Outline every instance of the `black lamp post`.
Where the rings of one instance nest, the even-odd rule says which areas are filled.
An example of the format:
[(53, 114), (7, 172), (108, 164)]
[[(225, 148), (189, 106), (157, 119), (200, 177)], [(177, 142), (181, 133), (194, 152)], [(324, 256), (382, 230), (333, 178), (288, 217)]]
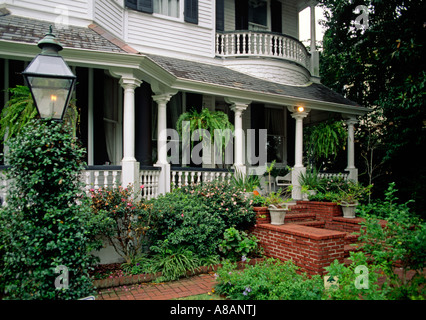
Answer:
[(26, 82), (29, 87), (36, 107), (39, 114), (42, 119), (50, 119), (62, 121), (72, 93), (75, 84), (76, 78), (62, 57), (58, 53), (64, 47), (57, 41), (52, 33), (52, 26), (50, 26), (50, 30), (43, 39), (38, 42), (38, 46), (42, 51), (31, 62), (22, 74)]

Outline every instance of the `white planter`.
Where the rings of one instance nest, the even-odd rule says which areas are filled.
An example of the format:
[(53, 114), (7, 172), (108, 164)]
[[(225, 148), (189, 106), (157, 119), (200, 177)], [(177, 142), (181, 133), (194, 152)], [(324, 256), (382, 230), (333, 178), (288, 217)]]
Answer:
[(302, 196), (302, 200), (307, 201), (309, 201), (309, 198), (307, 198), (311, 195), (316, 195), (317, 193), (317, 191), (315, 190), (307, 190), (307, 193), (303, 193)]
[(274, 225), (283, 225), (284, 223), (286, 213), (288, 210), (288, 208), (277, 208), (276, 206), (272, 205), (271, 204), (268, 208), (270, 213), (271, 220), (271, 224)]
[(346, 218), (355, 218), (355, 210), (358, 204), (357, 202), (355, 203), (347, 203), (342, 201), (341, 203), (341, 207), (343, 212), (343, 217)]

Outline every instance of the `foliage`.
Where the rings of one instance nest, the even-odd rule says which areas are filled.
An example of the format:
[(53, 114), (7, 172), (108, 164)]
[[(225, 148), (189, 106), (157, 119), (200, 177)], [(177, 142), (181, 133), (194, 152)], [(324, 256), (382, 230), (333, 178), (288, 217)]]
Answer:
[[(394, 184), (390, 184), (385, 201), (360, 208), (361, 215), (365, 217), (365, 222), (362, 223), (360, 239), (363, 244), (363, 249), (365, 253), (370, 255), (375, 264), (380, 265), (387, 279), (386, 284), (388, 287), (390, 297), (394, 299), (400, 299), (415, 298), (421, 296), (425, 296), (426, 292), (424, 287), (426, 280), (423, 271), (425, 267), (426, 255), (426, 223), (411, 213), (407, 203), (403, 204), (396, 203), (397, 198), (394, 194), (396, 191)], [(385, 217), (386, 224), (383, 226), (374, 214), (376, 207), (379, 215)], [(402, 277), (398, 277), (396, 271), (400, 266), (402, 273)], [(409, 279), (407, 275), (410, 271), (414, 272), (414, 276)]]
[(219, 245), (219, 249), (225, 256), (225, 258), (231, 261), (236, 261), (244, 257), (248, 257), (254, 254), (258, 251), (258, 239), (254, 236), (248, 236), (248, 234), (243, 231), (239, 231), (232, 227), (227, 229), (226, 229), (223, 235), (223, 241)]
[(103, 230), (99, 230), (100, 234), (105, 236), (118, 254), (128, 262), (141, 252), (143, 245), (147, 245), (147, 232), (153, 227), (154, 222), (151, 218), (150, 207), (139, 200), (135, 199), (135, 194), (131, 185), (126, 188), (119, 186), (118, 188), (106, 187), (100, 188), (96, 190), (91, 189), (91, 207), (93, 215), (99, 217), (105, 216), (109, 221)]
[[(95, 260), (89, 253), (94, 247), (93, 221), (88, 207), (85, 203), (85, 198), (81, 196), (80, 171), (85, 167), (82, 158), (85, 152), (79, 145), (78, 141), (63, 129), (61, 124), (53, 121), (31, 120), (17, 136), (7, 140), (10, 151), (9, 159), (10, 167), (6, 173), (10, 183), (7, 196), (7, 206), (1, 210), (1, 242), (4, 246), (2, 279), (4, 279), (6, 297), (12, 299), (77, 299), (92, 294), (93, 290), (88, 272)], [(69, 271), (69, 288), (55, 289), (55, 281), (60, 274), (54, 273), (57, 266), (65, 266)]]
[[(178, 118), (176, 126), (179, 134), (184, 137), (182, 131), (190, 133), (189, 138), (197, 130), (199, 129), (200, 139), (212, 139), (206, 142), (214, 141), (218, 151), (221, 151), (222, 157), (225, 157), (224, 151), (233, 137), (233, 132), (234, 128), (228, 118), (227, 114), (221, 111), (211, 111), (206, 108), (204, 108), (199, 112), (193, 109), (182, 114)], [(215, 130), (220, 130), (220, 137), (215, 136)], [(189, 143), (189, 141), (187, 142), (183, 139), (184, 143)], [(191, 138), (192, 143), (193, 145), (193, 139)]]
[[(374, 183), (382, 189), (375, 190), (381, 194), (389, 182), (396, 181), (401, 187), (401, 196), (406, 200), (414, 198), (419, 212), (425, 207), (425, 199), (418, 189), (423, 190), (426, 185), (425, 156), (417, 151), (424, 149), (426, 144), (424, 119), (426, 119), (426, 97), (425, 93), (426, 77), (426, 56), (424, 17), (426, 1), (405, 1), (401, 0), (383, 1), (361, 0), (357, 1), (341, 0), (320, 0), (327, 9), (325, 25), (327, 29), (323, 41), (324, 48), (320, 62), (321, 79), (324, 84), (363, 106), (372, 108), (373, 112), (362, 119), (355, 134), (360, 146), (362, 159), (356, 163), (364, 165), (369, 179), (368, 184)], [(354, 10), (359, 5), (365, 5), (369, 10), (363, 14), (368, 14), (368, 28), (354, 28), (354, 22), (361, 12)], [(400, 164), (406, 159), (416, 159), (408, 167)]]
[[(0, 136), (5, 142), (10, 138), (16, 136), (22, 129), (25, 126), (32, 120), (38, 117), (38, 113), (33, 101), (29, 88), (25, 86), (18, 85), (14, 88), (10, 88), (8, 89), (11, 94), (11, 97), (1, 113), (0, 122)], [(64, 119), (64, 129), (70, 130), (71, 135), (75, 137), (78, 124), (79, 124), (79, 116), (76, 105), (71, 100), (66, 112)]]
[(366, 199), (365, 198), (370, 194), (372, 186), (373, 185), (371, 185), (364, 187), (361, 183), (348, 180), (346, 185), (345, 188), (341, 188), (337, 196), (338, 200), (338, 204), (354, 204)]
[(244, 192), (252, 192), (257, 188), (260, 186), (260, 181), (258, 176), (254, 174), (253, 175), (247, 174), (242, 173), (242, 172), (237, 170), (233, 175), (231, 179), (231, 184), (238, 188), (240, 190)]
[(275, 192), (271, 192), (266, 198), (265, 200), (265, 204), (266, 206), (273, 205), (277, 207), (282, 207), (284, 203), (285, 203), (291, 200), (289, 199), (282, 199), (283, 191), (281, 187), (279, 190)]
[(323, 161), (327, 162), (336, 158), (336, 156), (340, 150), (343, 150), (346, 144), (347, 132), (343, 125), (343, 121), (326, 121), (306, 128), (305, 133), (305, 145), (307, 157), (311, 163), (320, 163)]
[(259, 194), (255, 194), (252, 199), (252, 206), (255, 207), (262, 207), (267, 206), (266, 203), (266, 198), (262, 196)]
[[(14, 88), (10, 88), (9, 91), (11, 93), (11, 97), (6, 105), (3, 109), (1, 113), (0, 124), (0, 136), (3, 139), (7, 139), (16, 136), (26, 124), (37, 116), (37, 111), (34, 105), (32, 97), (29, 88), (25, 86), (18, 85)], [(7, 138), (5, 137), (7, 132)]]
[(318, 187), (320, 183), (320, 178), (318, 178), (318, 170), (313, 167), (312, 168), (308, 167), (305, 172), (302, 172), (299, 177), (299, 182), (302, 187), (306, 187), (307, 190), (317, 190)]
[(152, 215), (158, 224), (151, 234), (153, 245), (150, 249), (157, 251), (166, 239), (169, 245), (177, 247), (184, 246), (201, 257), (216, 254), (224, 232), (227, 228), (234, 227), (239, 230), (246, 230), (255, 223), (255, 214), (250, 204), (239, 189), (227, 183), (216, 181), (194, 186), (185, 186), (172, 192), (160, 196), (146, 203), (152, 205)]
[(238, 270), (236, 263), (225, 262), (222, 267), (217, 270), (217, 284), (215, 288), (218, 293), (222, 295), (226, 295), (228, 299), (237, 300), (313, 300), (320, 299), (323, 291), (323, 282), (321, 276), (314, 276), (310, 278), (304, 273), (298, 273), (298, 267), (291, 261), (283, 262), (279, 260), (271, 258), (252, 266), (247, 264), (244, 270)]
[(176, 248), (170, 247), (166, 245), (160, 249), (158, 253), (154, 257), (154, 262), (155, 268), (161, 271), (162, 273), (161, 279), (158, 281), (167, 281), (176, 280), (183, 276), (187, 275), (187, 271), (188, 272), (193, 274), (196, 268), (199, 267), (200, 263), (198, 259), (198, 256), (186, 247), (181, 246)]
[(352, 262), (347, 267), (344, 263), (340, 263), (336, 260), (327, 267), (326, 268), (327, 274), (333, 281), (330, 287), (324, 291), (325, 298), (331, 300), (382, 300), (387, 298), (386, 294), (387, 290), (382, 290), (378, 283), (380, 266), (376, 264), (368, 264), (367, 257), (363, 252), (351, 252), (349, 258)]

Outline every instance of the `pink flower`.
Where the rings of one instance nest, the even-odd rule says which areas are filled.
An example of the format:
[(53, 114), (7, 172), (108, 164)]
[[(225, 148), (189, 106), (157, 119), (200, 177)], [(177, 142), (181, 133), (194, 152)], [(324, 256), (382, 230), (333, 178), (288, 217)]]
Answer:
[(142, 185), (141, 184), (140, 189), (143, 189), (144, 187), (144, 185)]
[(184, 214), (182, 212), (181, 216), (184, 217)]
[(90, 190), (90, 192), (94, 192), (95, 191), (92, 187)]

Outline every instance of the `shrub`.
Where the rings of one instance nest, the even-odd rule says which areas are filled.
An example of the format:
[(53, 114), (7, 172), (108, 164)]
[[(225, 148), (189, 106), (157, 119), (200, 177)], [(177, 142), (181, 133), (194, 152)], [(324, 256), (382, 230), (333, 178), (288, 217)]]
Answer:
[[(7, 178), (11, 180), (7, 196), (7, 205), (1, 212), (0, 222), (1, 240), (4, 252), (2, 277), (5, 282), (5, 293), (9, 299), (77, 299), (94, 293), (88, 272), (94, 261), (89, 253), (93, 248), (92, 235), (93, 225), (88, 207), (80, 196), (82, 191), (78, 176), (84, 167), (82, 160), (84, 151), (70, 134), (64, 131), (61, 124), (53, 121), (37, 121), (33, 120), (26, 125), (17, 136), (8, 140), (10, 151), (8, 159), (11, 166), (7, 171)], [(62, 282), (63, 288), (59, 290), (55, 284), (61, 274), (54, 273), (57, 266), (64, 266), (69, 270), (68, 287)]]
[(258, 251), (258, 239), (254, 236), (249, 236), (243, 231), (239, 231), (232, 227), (225, 230), (223, 237), (223, 241), (219, 245), (219, 250), (224, 254), (225, 258), (231, 261), (235, 261), (239, 260), (243, 257), (247, 257), (254, 254)]
[(243, 194), (230, 185), (217, 182), (213, 182), (199, 186), (187, 186), (146, 202), (152, 206), (152, 215), (157, 220), (156, 229), (150, 233), (153, 245), (150, 249), (157, 251), (167, 239), (167, 245), (175, 247), (184, 246), (201, 257), (217, 254), (218, 246), (226, 229), (232, 227), (242, 230), (247, 229), (255, 223), (255, 214), (250, 205), (244, 198)]
[(107, 238), (118, 254), (128, 263), (141, 252), (143, 245), (147, 245), (148, 239), (148, 231), (153, 227), (154, 221), (151, 219), (150, 206), (143, 203), (143, 200), (136, 200), (132, 185), (125, 188), (121, 187), (116, 188), (108, 187), (99, 188), (98, 190), (91, 189), (91, 207), (93, 215), (108, 220), (104, 228), (97, 231)]
[(279, 260), (271, 258), (252, 266), (248, 265), (244, 270), (238, 270), (236, 263), (225, 262), (223, 266), (216, 271), (217, 279), (216, 292), (222, 295), (226, 295), (228, 299), (237, 300), (313, 300), (321, 298), (323, 291), (323, 279), (319, 276), (314, 276), (310, 278), (304, 273), (298, 273), (298, 267), (291, 261), (283, 262)]

